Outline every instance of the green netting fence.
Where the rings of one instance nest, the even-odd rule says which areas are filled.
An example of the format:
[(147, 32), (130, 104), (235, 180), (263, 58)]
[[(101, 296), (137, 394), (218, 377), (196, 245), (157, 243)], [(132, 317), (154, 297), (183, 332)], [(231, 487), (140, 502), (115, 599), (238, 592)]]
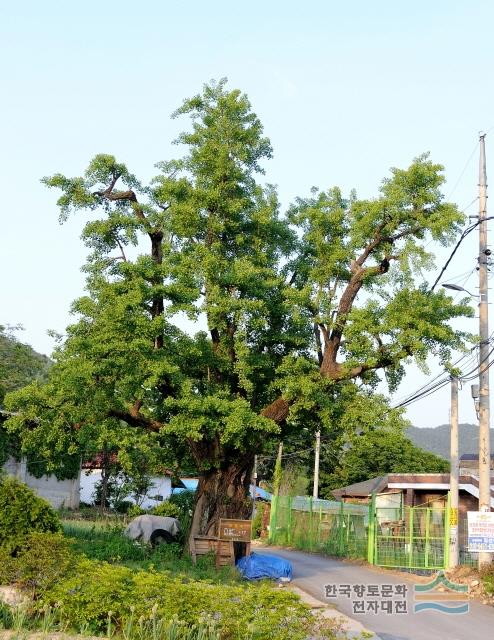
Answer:
[[(405, 506), (401, 500), (396, 506), (378, 506), (374, 495), (369, 505), (347, 503), (302, 497), (273, 496), (271, 505), (269, 542), (276, 545), (292, 547), (308, 551), (317, 551), (333, 556), (365, 559), (370, 563), (381, 566), (413, 570), (438, 570), (448, 567), (449, 561), (450, 512), (449, 499), (440, 503), (436, 501), (413, 507)], [(467, 537), (467, 520), (463, 514), (458, 521), (459, 564), (475, 566), (478, 562), (478, 554), (468, 552)]]
[(388, 567), (416, 569), (442, 569), (448, 566), (449, 536), (449, 512), (448, 505), (430, 507), (426, 505), (414, 507), (403, 506), (399, 509), (375, 507), (373, 523), (369, 535), (369, 559), (376, 565)]
[(369, 513), (369, 505), (358, 505), (305, 497), (273, 496), (271, 510), (269, 539), (272, 544), (295, 547), (302, 550), (319, 551), (335, 556), (355, 558), (367, 558), (367, 533)]

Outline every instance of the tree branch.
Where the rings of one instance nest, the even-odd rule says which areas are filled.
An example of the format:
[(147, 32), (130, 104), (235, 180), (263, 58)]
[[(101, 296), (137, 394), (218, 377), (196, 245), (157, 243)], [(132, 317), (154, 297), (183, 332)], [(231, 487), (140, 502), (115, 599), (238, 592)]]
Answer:
[(123, 261), (127, 262), (127, 259), (122, 245), (118, 237), (117, 236), (116, 240), (121, 252), (121, 257)]
[(127, 411), (123, 411), (115, 409), (110, 410), (108, 414), (111, 417), (116, 418), (125, 422), (130, 426), (157, 432), (165, 425), (158, 421), (140, 414), (139, 410), (136, 410), (136, 404)]

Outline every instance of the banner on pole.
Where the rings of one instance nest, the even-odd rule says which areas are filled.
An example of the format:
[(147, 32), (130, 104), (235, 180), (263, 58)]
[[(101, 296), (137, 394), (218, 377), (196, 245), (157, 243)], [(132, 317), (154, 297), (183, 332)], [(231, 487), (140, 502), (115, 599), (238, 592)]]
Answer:
[(467, 512), (468, 522), (468, 551), (473, 552), (494, 552), (494, 512), (472, 512)]

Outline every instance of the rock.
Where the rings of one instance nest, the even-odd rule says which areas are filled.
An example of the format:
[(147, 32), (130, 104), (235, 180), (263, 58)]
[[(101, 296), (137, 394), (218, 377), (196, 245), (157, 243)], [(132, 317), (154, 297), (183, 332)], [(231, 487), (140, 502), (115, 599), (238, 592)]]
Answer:
[(20, 590), (12, 586), (0, 586), (0, 601), (9, 606), (13, 607), (17, 607), (24, 604), (28, 599)]
[(470, 586), (472, 587), (476, 587), (480, 584), (478, 580), (474, 580), (470, 582)]

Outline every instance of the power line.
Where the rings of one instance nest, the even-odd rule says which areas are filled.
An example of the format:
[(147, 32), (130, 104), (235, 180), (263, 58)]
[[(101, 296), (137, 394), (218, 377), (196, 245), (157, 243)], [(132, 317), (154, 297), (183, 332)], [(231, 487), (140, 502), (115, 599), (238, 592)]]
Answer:
[(446, 199), (449, 200), (456, 189), (462, 178), (472, 159), (476, 151), (479, 144), (477, 141), (458, 178), (449, 194), (448, 195)]

